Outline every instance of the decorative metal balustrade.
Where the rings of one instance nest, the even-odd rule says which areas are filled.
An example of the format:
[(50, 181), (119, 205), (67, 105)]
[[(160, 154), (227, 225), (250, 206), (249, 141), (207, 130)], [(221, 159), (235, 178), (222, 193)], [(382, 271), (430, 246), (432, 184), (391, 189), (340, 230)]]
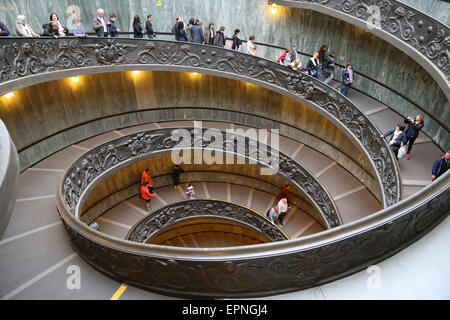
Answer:
[[(80, 217), (84, 199), (92, 188), (98, 184), (100, 179), (117, 168), (148, 158), (165, 153), (178, 152), (187, 148), (193, 152), (203, 152), (207, 150), (217, 153), (222, 151), (225, 156), (234, 156), (247, 159), (249, 163), (253, 163), (274, 170), (274, 174), (280, 175), (307, 197), (323, 219), (328, 229), (342, 225), (342, 221), (332, 198), (315, 177), (297, 162), (277, 150), (272, 149), (260, 142), (249, 138), (216, 130), (214, 136), (208, 136), (204, 133), (213, 131), (205, 129), (201, 130), (197, 129), (181, 129), (190, 134), (190, 142), (178, 141), (172, 137), (180, 137), (181, 130), (177, 129), (163, 129), (144, 132), (120, 138), (99, 146), (86, 153), (73, 164), (64, 175), (61, 193), (66, 206), (75, 217)], [(219, 145), (216, 139), (219, 134), (222, 141)], [(183, 148), (178, 145), (184, 143)]]
[(44, 74), (48, 80), (54, 72), (54, 78), (61, 78), (65, 71), (76, 70), (79, 74), (129, 70), (140, 68), (148, 70), (189, 71), (209, 74), (252, 82), (283, 93), (315, 109), (332, 121), (356, 142), (359, 149), (367, 158), (379, 182), (384, 206), (388, 206), (400, 201), (400, 186), (398, 170), (394, 157), (385, 140), (381, 138), (377, 128), (369, 118), (357, 107), (337, 91), (309, 75), (292, 70), (272, 61), (235, 51), (212, 46), (181, 42), (126, 39), (100, 39), (95, 38), (80, 39), (68, 38), (62, 39), (10, 38), (0, 40), (1, 55), (0, 64), (0, 95), (2, 87), (17, 86), (21, 79)]
[(169, 205), (157, 210), (136, 223), (125, 238), (133, 242), (146, 243), (161, 230), (175, 223), (188, 219), (199, 218), (217, 218), (234, 221), (263, 235), (270, 241), (281, 241), (289, 239), (287, 235), (268, 219), (262, 215), (246, 207), (233, 203), (219, 200), (201, 199), (193, 199)]

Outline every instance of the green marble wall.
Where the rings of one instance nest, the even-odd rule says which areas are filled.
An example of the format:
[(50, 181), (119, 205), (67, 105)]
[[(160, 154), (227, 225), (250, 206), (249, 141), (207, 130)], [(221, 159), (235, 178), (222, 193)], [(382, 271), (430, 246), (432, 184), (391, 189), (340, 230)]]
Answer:
[(450, 25), (450, 0), (396, 0), (402, 2), (427, 14), (440, 21), (445, 24)]
[[(279, 7), (274, 15), (266, 0), (161, 0), (162, 7), (157, 7), (157, 0), (22, 0), (12, 1), (0, 0), (0, 19), (13, 29), (13, 23), (17, 14), (21, 13), (27, 16), (30, 24), (36, 31), (40, 30), (40, 26), (48, 20), (49, 13), (53, 11), (58, 13), (63, 24), (70, 26), (75, 19), (73, 13), (83, 20), (87, 31), (92, 31), (91, 22), (96, 13), (96, 9), (102, 7), (108, 15), (115, 12), (118, 16), (117, 26), (123, 31), (130, 30), (133, 16), (138, 13), (142, 19), (150, 12), (154, 17), (153, 25), (156, 31), (169, 31), (174, 23), (178, 14), (186, 21), (191, 17), (199, 18), (206, 24), (212, 21), (218, 26), (222, 25), (226, 27), (226, 35), (231, 36), (234, 29), (239, 28), (244, 39), (254, 34), (257, 41), (283, 46), (297, 43), (301, 51), (312, 53), (323, 44), (328, 44), (329, 48), (337, 53), (337, 62), (341, 64), (352, 61), (355, 69), (367, 74), (404, 94), (421, 106), (439, 117), (444, 123), (450, 123), (450, 111), (449, 103), (439, 87), (421, 66), (393, 46), (383, 41), (364, 30), (334, 18), (312, 11)], [(421, 112), (414, 106), (385, 88), (360, 77), (355, 80), (354, 86), (388, 105), (404, 116), (414, 115)], [(402, 0), (432, 15), (438, 14), (441, 19), (448, 20), (450, 10), (444, 10), (450, 6), (445, 1), (435, 0)], [(450, 145), (450, 134), (430, 118), (426, 118), (425, 132), (445, 150)], [(274, 60), (281, 54), (281, 50), (259, 47), (258, 55)], [(340, 73), (336, 72), (335, 78), (340, 78)], [(302, 62), (306, 64), (307, 58)], [(162, 39), (172, 38), (167, 36)]]

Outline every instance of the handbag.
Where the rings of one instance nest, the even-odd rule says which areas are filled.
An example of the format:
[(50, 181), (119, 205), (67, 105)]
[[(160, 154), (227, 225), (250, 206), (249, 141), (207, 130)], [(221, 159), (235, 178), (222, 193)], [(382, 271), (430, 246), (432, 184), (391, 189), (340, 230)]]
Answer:
[(398, 153), (398, 159), (400, 159), (404, 157), (405, 157), (407, 150), (407, 145), (404, 145), (400, 147)]

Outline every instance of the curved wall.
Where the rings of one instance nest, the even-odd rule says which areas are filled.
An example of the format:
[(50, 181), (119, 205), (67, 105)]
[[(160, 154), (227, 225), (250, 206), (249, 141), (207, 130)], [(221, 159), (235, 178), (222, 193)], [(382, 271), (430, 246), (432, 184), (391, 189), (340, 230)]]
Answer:
[(447, 0), (396, 0), (402, 2), (427, 14), (445, 24), (450, 25), (450, 2)]
[[(92, 222), (92, 216), (91, 209), (95, 207), (109, 197), (131, 186), (135, 186), (136, 182), (140, 180), (140, 175), (144, 169), (149, 168), (152, 175), (152, 179), (155, 189), (172, 184), (172, 180), (166, 181), (165, 177), (170, 176), (173, 167), (170, 155), (164, 155), (140, 161), (118, 171), (105, 178), (90, 194), (84, 203), (81, 212), (80, 219), (85, 222)], [(190, 165), (184, 164), (182, 167), (184, 171), (181, 177), (181, 183), (203, 181), (229, 182), (244, 185), (249, 185), (256, 180), (254, 184), (254, 188), (260, 188), (270, 193), (277, 194), (286, 181), (278, 175), (270, 176), (260, 176), (260, 166), (251, 164), (237, 166), (223, 165)], [(326, 223), (304, 194), (292, 187), (291, 192), (293, 204), (300, 207), (321, 225), (326, 227)], [(134, 196), (138, 191), (139, 186), (136, 186)]]
[[(183, 120), (229, 121), (259, 128), (280, 129), (280, 134), (300, 141), (328, 156), (352, 173), (378, 196), (378, 189), (364, 157), (346, 135), (331, 122), (310, 108), (292, 99), (270, 90), (257, 86), (234, 80), (198, 74), (171, 72), (141, 72), (137, 77), (131, 72), (92, 75), (79, 77), (80, 81), (74, 84), (70, 78), (39, 84), (16, 91), (12, 99), (0, 97), (4, 107), (0, 109), (0, 114), (19, 150), (22, 169), (64, 147), (103, 132), (134, 125), (151, 122)], [(71, 129), (27, 149), (30, 144), (41, 138), (45, 138), (62, 130), (74, 127), (75, 133)], [(294, 128), (302, 130), (299, 135)], [(118, 116), (113, 119), (107, 116)]]
[[(148, 13), (152, 13), (154, 17), (153, 25), (156, 31), (169, 31), (174, 23), (174, 18), (179, 14), (186, 21), (191, 17), (197, 17), (206, 23), (213, 20), (217, 26), (226, 26), (226, 35), (231, 36), (234, 28), (240, 28), (243, 39), (247, 39), (251, 34), (255, 34), (258, 42), (282, 45), (299, 44), (299, 50), (313, 54), (322, 44), (328, 44), (329, 48), (337, 53), (337, 63), (344, 64), (351, 59), (355, 69), (363, 72), (409, 97), (418, 104), (440, 118), (444, 124), (450, 122), (450, 105), (442, 91), (436, 83), (421, 66), (395, 47), (362, 29), (332, 17), (308, 10), (279, 7), (274, 15), (265, 0), (217, 0), (213, 1), (193, 0), (163, 1), (163, 7), (156, 7), (156, 1), (142, 0), (130, 1), (112, 1), (100, 0), (95, 2), (84, 0), (80, 0), (76, 2), (80, 9), (80, 16), (87, 30), (91, 31), (91, 22), (98, 6), (104, 8), (107, 14), (114, 12), (118, 15), (118, 27), (122, 30), (130, 30), (133, 15), (138, 13), (143, 21)], [(65, 24), (70, 25), (72, 19), (67, 11), (74, 2), (70, 0), (38, 2), (27, 0), (22, 0), (15, 4), (11, 3), (5, 20), (11, 27), (17, 13), (24, 13), (29, 17), (30, 23), (35, 30), (41, 30), (40, 26), (48, 19), (48, 14), (55, 10)], [(404, 116), (416, 115), (420, 112), (415, 106), (400, 98), (392, 92), (368, 80), (359, 77), (355, 79), (354, 87), (359, 89), (386, 104)], [(427, 116), (424, 130), (444, 150), (450, 145), (450, 134)], [(258, 55), (274, 60), (281, 54), (281, 50), (259, 47)], [(422, 2), (415, 7), (429, 12), (430, 5)], [(412, 0), (407, 0), (407, 4), (414, 5)], [(340, 78), (340, 74), (335, 73), (335, 78)]]

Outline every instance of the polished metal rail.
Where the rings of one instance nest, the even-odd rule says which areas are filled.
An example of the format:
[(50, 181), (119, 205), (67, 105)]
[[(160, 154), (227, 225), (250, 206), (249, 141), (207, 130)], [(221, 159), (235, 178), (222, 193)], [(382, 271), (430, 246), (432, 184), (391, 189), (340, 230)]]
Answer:
[(283, 231), (263, 215), (251, 209), (241, 205), (227, 201), (212, 199), (192, 199), (168, 205), (153, 212), (136, 223), (130, 230), (125, 238), (131, 242), (146, 243), (159, 233), (164, 231), (163, 229), (175, 223), (181, 222), (197, 218), (208, 218), (229, 220), (245, 226), (261, 234), (272, 242), (279, 241), (288, 240), (289, 238)]

